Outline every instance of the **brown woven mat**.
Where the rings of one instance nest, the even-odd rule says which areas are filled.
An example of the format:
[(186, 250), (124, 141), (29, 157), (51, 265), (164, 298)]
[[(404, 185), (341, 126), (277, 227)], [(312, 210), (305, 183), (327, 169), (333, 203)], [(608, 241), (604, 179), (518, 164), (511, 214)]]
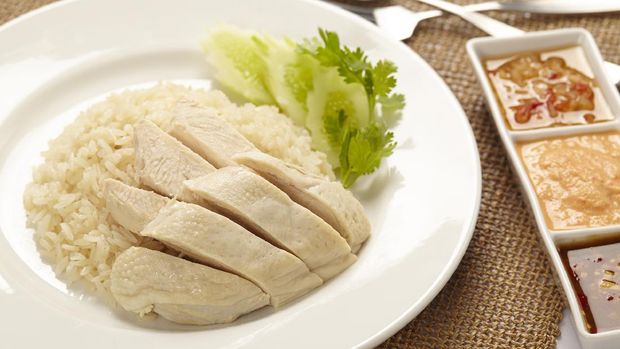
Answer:
[[(445, 288), (426, 310), (401, 331), (383, 344), (381, 348), (555, 348), (563, 304), (558, 290), (554, 284), (546, 257), (539, 245), (536, 229), (521, 196), (515, 179), (511, 173), (506, 155), (486, 107), (479, 87), (466, 56), (465, 44), (468, 39), (484, 35), (474, 27), (454, 16), (422, 22), (408, 44), (434, 67), (446, 81), (460, 101), (472, 124), (479, 147), (483, 176), (482, 203), (475, 233), (463, 261)], [(577, 16), (564, 16), (509, 13), (489, 13), (493, 17), (520, 28), (531, 31), (555, 28), (583, 27), (591, 31), (606, 59), (620, 64), (620, 14)], [(409, 0), (398, 2), (416, 10), (428, 8)], [(473, 1), (457, 1), (462, 4)]]
[[(496, 131), (484, 105), (482, 96), (465, 53), (465, 43), (469, 38), (484, 35), (472, 26), (452, 16), (427, 20), (419, 26), (414, 37), (407, 43), (432, 65), (447, 82), (462, 104), (474, 129), (482, 161), (483, 189), (479, 220), (470, 246), (460, 266), (443, 291), (418, 317), (397, 334), (384, 343), (380, 348), (506, 348), (554, 348), (563, 304), (551, 276), (550, 267), (538, 243), (537, 233), (510, 171), (506, 155), (499, 141)], [(511, 13), (490, 13), (494, 17), (523, 29), (530, 30), (569, 27), (584, 27), (593, 33), (606, 60), (620, 63), (620, 14), (577, 16), (560, 16)], [(0, 0), (0, 24), (20, 14), (54, 0)], [(397, 0), (402, 4), (417, 10), (427, 8), (411, 0)], [(415, 282), (415, 270), (412, 270), (412, 282)]]

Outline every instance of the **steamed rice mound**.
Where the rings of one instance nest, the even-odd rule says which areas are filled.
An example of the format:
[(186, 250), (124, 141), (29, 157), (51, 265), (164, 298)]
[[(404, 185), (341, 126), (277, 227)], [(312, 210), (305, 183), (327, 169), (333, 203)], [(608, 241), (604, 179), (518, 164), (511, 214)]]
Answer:
[(172, 84), (160, 84), (152, 88), (143, 90), (132, 90), (113, 95), (87, 109), (55, 139), (49, 143), (49, 149), (42, 154), (44, 162), (33, 171), (33, 181), (27, 186), (24, 197), (28, 226), (34, 229), (34, 237), (44, 261), (52, 265), (56, 274), (70, 283), (84, 279), (98, 291), (108, 294), (110, 271), (116, 255), (134, 244), (160, 250), (164, 247), (155, 241), (137, 236), (114, 223), (106, 211), (102, 188), (103, 179), (116, 178), (130, 185), (139, 186), (134, 167), (133, 124), (143, 118), (149, 119), (167, 131), (170, 127), (175, 103), (182, 100), (190, 100), (201, 106), (216, 108), (220, 115), (260, 149), (274, 156), (299, 166), (309, 172), (330, 178), (334, 176), (324, 154), (311, 150), (311, 138), (305, 130), (296, 126), (285, 116), (272, 107), (248, 105), (239, 106), (229, 101), (225, 95), (218, 91), (208, 91)]

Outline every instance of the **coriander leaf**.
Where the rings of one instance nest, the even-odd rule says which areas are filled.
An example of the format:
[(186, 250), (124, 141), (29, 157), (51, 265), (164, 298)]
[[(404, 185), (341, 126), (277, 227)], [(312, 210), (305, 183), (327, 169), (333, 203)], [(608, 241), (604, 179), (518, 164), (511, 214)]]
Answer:
[(341, 179), (345, 187), (350, 187), (360, 176), (371, 173), (379, 167), (383, 158), (391, 155), (397, 144), (393, 141), (393, 132), (387, 132), (377, 124), (373, 124), (363, 129), (347, 130), (345, 136), (341, 150), (340, 157), (341, 166), (340, 171)]
[(345, 123), (347, 120), (347, 116), (342, 108), (337, 114), (332, 113), (324, 116), (324, 120), (323, 120), (325, 132), (330, 146), (336, 149), (340, 147), (344, 137), (345, 129)]
[[(374, 66), (369, 60), (363, 51), (359, 47), (353, 50), (346, 46), (341, 46), (340, 41), (337, 34), (323, 29), (319, 29), (319, 34), (320, 40), (306, 40), (304, 45), (300, 45), (300, 52), (307, 54), (315, 58), (322, 65), (336, 68), (340, 76), (348, 83), (353, 84), (357, 83), (363, 86), (366, 93), (367, 100), (372, 120), (376, 116), (374, 112), (376, 104), (382, 99), (388, 98), (396, 83), (396, 79), (393, 75), (397, 72), (397, 68), (393, 62), (386, 60), (380, 60)], [(392, 114), (397, 114), (395, 108), (398, 105), (404, 106), (404, 97), (400, 94), (397, 98), (400, 103), (390, 105), (394, 107)]]
[[(389, 156), (397, 144), (393, 140), (393, 134), (386, 129), (387, 125), (394, 124), (398, 118), (405, 102), (403, 94), (391, 93), (396, 84), (395, 74), (397, 69), (394, 63), (387, 60), (380, 60), (374, 66), (359, 47), (353, 50), (346, 46), (341, 46), (337, 33), (319, 29), (319, 40), (308, 41), (300, 48), (300, 52), (310, 55), (324, 66), (329, 67), (334, 67), (344, 82), (348, 84), (361, 85), (365, 91), (369, 114), (369, 126), (365, 127), (351, 123), (349, 119), (356, 120), (357, 116), (349, 111), (340, 110), (338, 114), (333, 112), (324, 114), (322, 126), (330, 147), (338, 154), (339, 169), (341, 180), (346, 187), (351, 186), (359, 176), (373, 172), (380, 165), (382, 158)], [(377, 103), (381, 107), (380, 112), (376, 109)]]
[(373, 83), (374, 89), (374, 93), (378, 96), (387, 96), (396, 85), (396, 80), (393, 74), (397, 73), (397, 68), (393, 62), (385, 60), (380, 60), (375, 66), (372, 71)]
[(388, 96), (380, 96), (378, 100), (381, 106), (381, 118), (387, 127), (393, 127), (397, 123), (401, 116), (401, 112), (405, 105), (405, 98), (403, 94), (394, 93)]
[[(372, 92), (368, 93), (372, 88), (372, 79), (371, 75), (372, 65), (364, 53), (359, 47), (353, 50), (345, 46), (341, 48), (339, 37), (335, 32), (319, 29), (319, 35), (322, 42), (306, 40), (304, 45), (300, 47), (301, 52), (312, 56), (323, 65), (329, 67), (336, 67), (341, 77), (348, 83), (360, 83), (367, 91), (367, 97), (374, 96)], [(369, 99), (369, 106), (373, 106), (374, 102)]]
[(340, 179), (342, 183), (343, 181), (343, 186), (348, 187), (353, 183), (354, 183), (357, 177), (351, 179), (350, 170), (349, 153), (350, 145), (352, 138), (357, 134), (358, 130), (354, 129), (347, 128), (343, 130), (343, 136), (339, 156), (340, 168), (339, 166)]
[(319, 29), (319, 33), (320, 37), (323, 42), (323, 45), (317, 41), (313, 42), (314, 49), (311, 49), (307, 51), (323, 65), (328, 66), (338, 66), (341, 59), (340, 44), (339, 39), (336, 33), (323, 30), (324, 29)]
[(383, 96), (379, 97), (379, 101), (384, 111), (390, 111), (390, 112), (403, 109), (405, 105), (405, 97), (401, 94), (395, 93), (388, 96)]

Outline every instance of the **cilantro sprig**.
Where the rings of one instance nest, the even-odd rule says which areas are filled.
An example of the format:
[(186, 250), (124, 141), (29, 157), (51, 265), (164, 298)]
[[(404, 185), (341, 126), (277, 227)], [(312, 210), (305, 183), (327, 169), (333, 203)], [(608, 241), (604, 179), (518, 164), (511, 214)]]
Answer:
[(324, 120), (324, 130), (331, 146), (338, 150), (339, 173), (344, 186), (349, 188), (360, 176), (371, 173), (379, 167), (382, 159), (391, 155), (396, 145), (393, 133), (388, 131), (388, 125), (394, 124), (405, 104), (404, 95), (391, 92), (396, 85), (396, 79), (394, 75), (397, 71), (395, 64), (387, 60), (379, 60), (375, 65), (370, 61), (365, 53), (359, 48), (354, 49), (341, 45), (339, 37), (335, 32), (319, 29), (319, 39), (307, 40), (300, 48), (301, 52), (312, 56), (323, 66), (337, 68), (339, 75), (348, 83), (357, 83), (363, 86), (366, 93), (370, 118), (368, 125), (364, 127), (360, 127), (355, 124), (353, 115), (346, 115), (345, 110), (339, 110), (337, 114), (325, 115)]

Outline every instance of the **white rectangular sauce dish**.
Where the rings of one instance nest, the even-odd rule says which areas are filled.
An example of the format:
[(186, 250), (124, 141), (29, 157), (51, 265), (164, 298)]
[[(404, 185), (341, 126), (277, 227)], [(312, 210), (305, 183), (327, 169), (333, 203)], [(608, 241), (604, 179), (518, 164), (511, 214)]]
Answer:
[[(555, 180), (559, 183), (566, 178), (553, 177), (545, 182), (544, 172), (548, 163), (544, 163), (542, 175), (534, 170), (541, 161), (543, 153), (536, 162), (524, 163), (520, 149), (521, 145), (543, 140), (539, 148), (531, 146), (525, 150), (556, 151), (566, 149), (580, 142), (592, 142), (590, 146), (593, 151), (601, 151), (597, 146), (608, 140), (614, 146), (620, 144), (620, 139), (607, 133), (620, 133), (620, 95), (604, 74), (602, 57), (591, 34), (583, 29), (572, 28), (529, 33), (517, 37), (501, 38), (482, 37), (470, 40), (467, 45), (468, 54), (485, 95), (487, 104), (520, 183), (527, 203), (533, 211), (540, 237), (552, 264), (556, 278), (566, 297), (583, 348), (620, 348), (620, 318), (616, 318), (618, 325), (615, 329), (603, 329), (597, 332), (594, 323), (586, 322), (586, 316), (572, 282), (579, 284), (579, 274), (574, 271), (575, 279), (567, 273), (571, 270), (577, 270), (579, 264), (573, 262), (564, 264), (560, 249), (576, 250), (576, 245), (586, 241), (591, 242), (591, 247), (606, 244), (593, 242), (600, 239), (620, 242), (620, 219), (610, 214), (611, 223), (607, 224), (596, 221), (600, 215), (583, 215), (589, 224), (569, 223), (578, 221), (583, 217), (547, 199)], [(510, 70), (515, 57), (523, 57), (531, 53), (544, 53), (533, 64), (543, 63), (536, 78), (524, 81), (520, 70)], [(592, 109), (605, 115), (585, 114), (573, 118), (583, 123), (568, 125), (544, 125), (545, 122), (555, 122), (573, 117), (570, 110), (566, 112), (557, 111), (573, 101), (577, 103), (582, 100), (598, 107)], [(546, 61), (556, 53), (571, 47), (577, 48), (572, 57), (565, 56), (564, 75), (551, 74), (546, 75), (553, 63)], [(594, 81), (590, 85), (579, 83), (580, 75), (574, 71), (579, 71)], [(620, 300), (616, 299), (610, 309), (614, 313), (620, 306)], [(615, 152), (609, 155), (615, 167), (618, 159)], [(488, 61), (497, 60), (494, 67), (487, 69)], [(615, 267), (620, 267), (620, 255), (613, 262)], [(501, 85), (497, 82), (509, 76), (507, 84)], [(538, 127), (529, 129), (525, 126), (530, 121)], [(528, 98), (527, 92), (544, 99)], [(604, 270), (605, 275), (615, 275), (613, 271)], [(554, 213), (564, 216), (564, 220), (554, 217)], [(519, 104), (507, 104), (512, 100), (505, 96), (516, 97), (511, 101)], [(576, 67), (578, 60), (586, 65)], [(573, 150), (568, 151), (561, 156), (568, 156)], [(552, 146), (551, 139), (558, 139)], [(588, 160), (575, 158), (571, 161)], [(595, 137), (574, 137), (596, 135)], [(600, 109), (601, 103), (607, 103)], [(538, 195), (545, 195), (544, 200)], [(602, 210), (609, 209), (603, 205)]]

